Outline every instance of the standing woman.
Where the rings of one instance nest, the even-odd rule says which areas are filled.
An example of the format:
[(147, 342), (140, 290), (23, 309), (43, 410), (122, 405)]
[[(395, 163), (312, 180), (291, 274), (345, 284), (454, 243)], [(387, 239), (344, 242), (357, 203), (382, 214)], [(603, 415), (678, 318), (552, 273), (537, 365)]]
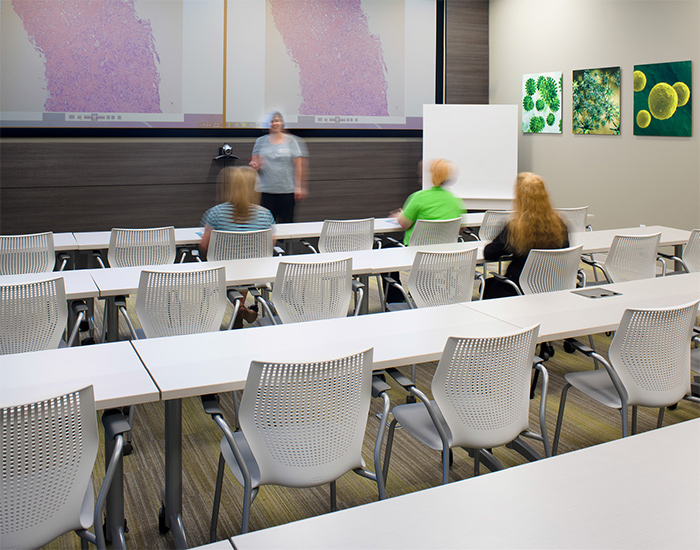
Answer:
[(284, 132), (284, 120), (280, 112), (274, 112), (269, 127), (269, 133), (257, 139), (249, 165), (259, 173), (260, 177), (261, 205), (271, 211), (277, 223), (290, 223), (294, 221), (294, 209), (296, 200), (303, 200), (308, 194), (306, 183), (308, 151), (303, 140)]
[[(546, 187), (540, 176), (529, 172), (524, 172), (517, 175), (515, 190), (515, 213), (500, 234), (484, 248), (484, 258), (488, 261), (495, 261), (506, 255), (513, 255), (505, 274), (508, 279), (519, 285), (519, 279), (529, 253), (531, 249), (554, 249), (569, 247), (568, 230), (566, 224), (551, 206)], [(509, 284), (490, 277), (486, 282), (484, 299), (515, 295), (515, 291)]]

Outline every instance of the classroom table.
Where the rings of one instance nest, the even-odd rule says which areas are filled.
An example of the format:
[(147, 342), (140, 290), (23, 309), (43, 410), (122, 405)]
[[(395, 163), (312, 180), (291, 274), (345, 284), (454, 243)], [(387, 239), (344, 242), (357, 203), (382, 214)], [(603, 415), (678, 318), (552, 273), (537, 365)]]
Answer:
[(198, 395), (243, 389), (251, 360), (288, 361), (326, 358), (328, 353), (338, 356), (374, 347), (374, 368), (379, 369), (440, 359), (447, 337), (489, 335), (514, 331), (514, 325), (522, 328), (540, 323), (539, 342), (615, 329), (627, 307), (650, 307), (680, 303), (700, 298), (700, 272), (605, 286), (620, 293), (614, 297), (591, 299), (565, 291), (386, 313), (267, 327), (256, 327), (238, 331), (220, 332), (135, 341), (133, 345), (166, 400), (166, 483), (165, 512), (173, 526), (178, 547), (187, 546), (182, 521), (181, 398)]
[(54, 233), (54, 250), (57, 252), (73, 251), (78, 249), (77, 241), (73, 233), (67, 232), (62, 232), (60, 233)]
[[(6, 355), (0, 359), (0, 406), (4, 407), (36, 401), (92, 385), (94, 390), (96, 408), (100, 410), (158, 401), (161, 394), (129, 342), (115, 343)], [(117, 470), (107, 498), (107, 531), (116, 548), (123, 545), (124, 512), (123, 497), (123, 470), (121, 466)], [(111, 456), (114, 442), (105, 440), (105, 457)]]
[(10, 285), (28, 283), (59, 278), (63, 278), (66, 294), (67, 301), (94, 298), (99, 297), (99, 290), (90, 273), (85, 270), (67, 270), (69, 271), (24, 274), (8, 275), (0, 275), (0, 285)]
[(674, 246), (675, 250), (675, 254), (679, 256), (682, 250), (682, 246), (686, 244), (690, 235), (690, 231), (662, 226), (654, 225), (649, 226), (643, 226), (604, 230), (589, 231), (573, 233), (570, 236), (570, 242), (571, 246), (584, 245), (583, 253), (589, 254), (594, 253), (602, 253), (608, 251), (615, 235), (649, 235), (661, 232), (660, 246)]
[[(664, 548), (697, 548), (700, 543), (700, 418), (688, 421), (539, 461), (532, 462), (473, 478), (234, 537), (230, 540), (236, 550), (288, 549), (378, 549), (475, 548), (591, 549), (618, 548), (651, 549)], [(657, 460), (659, 453), (669, 454), (670, 462), (666, 464)]]
[(166, 472), (164, 513), (168, 520), (179, 549), (187, 546), (182, 520), (182, 493), (181, 398), (192, 396), (243, 389), (250, 363), (254, 359), (273, 361), (304, 361), (351, 354), (374, 346), (374, 368), (379, 369), (438, 359), (444, 347), (447, 335), (489, 335), (516, 331), (510, 323), (466, 309), (459, 304), (442, 307), (284, 325), (134, 341), (133, 345), (161, 392), (165, 405)]

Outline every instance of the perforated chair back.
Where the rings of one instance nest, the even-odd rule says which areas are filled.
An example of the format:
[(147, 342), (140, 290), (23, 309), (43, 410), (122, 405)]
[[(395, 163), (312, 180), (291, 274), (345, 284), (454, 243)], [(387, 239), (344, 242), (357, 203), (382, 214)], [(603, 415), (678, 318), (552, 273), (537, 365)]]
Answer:
[(411, 269), (407, 286), (411, 296), (417, 307), (426, 307), (472, 301), (477, 251), (475, 247), (474, 249), (450, 252), (429, 252), (421, 251), (417, 252)]
[(508, 221), (513, 214), (513, 211), (505, 211), (487, 210), (484, 214), (482, 225), (480, 226), (478, 235), (480, 240), (485, 241), (492, 241), (499, 235), (506, 225)]
[(461, 217), (447, 220), (422, 220), (420, 219), (415, 222), (415, 226), (409, 240), (409, 246), (416, 246), (451, 243), (456, 243), (458, 239), (461, 226)]
[(610, 362), (628, 394), (628, 404), (655, 407), (667, 406), (678, 402), (691, 391), (690, 354), (690, 341), (698, 310), (698, 301), (670, 308), (656, 309), (630, 309), (625, 311), (609, 349)]
[(256, 231), (224, 231), (212, 230), (211, 237), (207, 253), (207, 259), (211, 261), (219, 261), (269, 257), (273, 256), (273, 241), (272, 228)]
[(0, 355), (38, 351), (58, 348), (66, 325), (68, 316), (64, 280), (60, 278), (34, 282), (0, 286), (0, 302), (2, 306), (0, 316)]
[(260, 470), (260, 484), (277, 484), (294, 487), (309, 487), (331, 482), (352, 469), (365, 467), (361, 454), (369, 411), (373, 354), (370, 350), (343, 358), (303, 363), (269, 363), (253, 361), (250, 367), (240, 408), (240, 426)]
[(366, 218), (368, 219), (346, 220), (325, 220), (323, 224), (319, 241), (319, 250), (321, 253), (328, 252), (345, 252), (363, 250), (369, 250), (373, 248), (374, 240), (374, 218)]
[(640, 236), (634, 235), (615, 235), (605, 262), (604, 267), (614, 283), (655, 277), (657, 253), (660, 240), (660, 233)]
[(39, 548), (66, 532), (90, 527), (93, 522), (94, 500), (91, 477), (98, 449), (98, 434), (93, 390), (92, 386), (80, 390), (32, 403), (5, 407), (0, 410), (2, 430), (2, 480), (0, 492), (0, 536), (3, 548)]
[(700, 229), (693, 229), (688, 241), (684, 249), (682, 257), (687, 267), (690, 272), (700, 272)]
[(156, 265), (173, 264), (176, 254), (176, 248), (174, 227), (168, 227), (141, 229), (132, 229), (112, 228), (108, 253), (108, 260), (111, 267), (129, 267), (145, 265)]
[(51, 272), (54, 268), (56, 261), (55, 257), (53, 233), (48, 232), (34, 234), (18, 235), (0, 235), (0, 275), (4, 275)]
[(577, 233), (585, 231), (588, 213), (588, 206), (573, 208), (555, 208), (554, 210), (559, 214), (566, 224), (570, 233)]
[(580, 262), (583, 245), (561, 249), (532, 249), (529, 253), (519, 279), (520, 286), (524, 294), (532, 294), (571, 289), (575, 288), (577, 283), (577, 274)]
[(142, 271), (136, 301), (136, 312), (147, 338), (190, 334), (215, 331), (219, 330), (226, 306), (226, 291), (225, 268), (221, 266), (214, 268), (195, 269), (171, 271)]
[(272, 292), (272, 300), (282, 323), (290, 323), (343, 317), (347, 315), (352, 293), (352, 258), (326, 262), (280, 262)]
[(435, 373), (431, 386), (433, 396), (449, 427), (452, 437), (452, 446), (460, 446), (468, 448), (490, 448), (508, 443), (528, 428), (530, 383), (533, 359), (539, 326), (535, 326), (510, 335), (493, 337), (449, 338)]

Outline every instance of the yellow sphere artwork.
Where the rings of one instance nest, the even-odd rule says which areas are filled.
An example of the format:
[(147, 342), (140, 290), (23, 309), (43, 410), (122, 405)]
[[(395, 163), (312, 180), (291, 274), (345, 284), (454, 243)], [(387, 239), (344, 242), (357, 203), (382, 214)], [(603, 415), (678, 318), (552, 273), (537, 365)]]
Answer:
[(635, 92), (641, 91), (645, 88), (646, 84), (646, 75), (642, 71), (636, 70), (633, 75), (633, 88)]
[(669, 118), (675, 113), (678, 103), (678, 95), (672, 86), (666, 83), (657, 83), (650, 92), (648, 100), (649, 110), (654, 117), (660, 120), (665, 120)]
[(678, 96), (678, 107), (684, 106), (688, 101), (690, 97), (690, 89), (685, 83), (681, 82), (676, 82), (673, 86), (673, 88), (676, 92)]
[(640, 110), (637, 115), (636, 120), (637, 124), (640, 128), (644, 128), (648, 127), (651, 121), (651, 116), (649, 112), (645, 110)]

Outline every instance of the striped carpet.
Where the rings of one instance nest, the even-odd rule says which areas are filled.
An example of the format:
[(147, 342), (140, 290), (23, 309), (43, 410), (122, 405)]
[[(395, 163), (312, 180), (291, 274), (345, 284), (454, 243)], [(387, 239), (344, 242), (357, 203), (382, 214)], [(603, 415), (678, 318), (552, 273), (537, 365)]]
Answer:
[[(129, 531), (126, 537), (128, 547), (143, 549), (175, 548), (173, 535), (160, 536), (158, 529), (158, 513), (164, 476), (164, 409), (163, 402), (137, 406), (134, 428), (134, 452), (124, 460), (125, 482), (125, 510)], [(220, 430), (202, 410), (199, 399), (183, 399), (183, 519), (189, 546), (207, 544), (217, 464)], [(250, 524), (253, 531), (329, 512), (329, 486), (306, 489), (295, 489), (267, 486), (262, 488), (253, 505)], [(391, 497), (438, 485), (441, 480), (441, 455), (419, 444), (403, 431), (397, 431), (387, 483), (387, 495)], [(569, 394), (559, 452), (564, 453), (621, 437), (619, 412), (599, 406), (572, 390)], [(555, 356), (545, 363), (550, 375), (547, 420), (550, 440), (553, 434), (564, 374), (569, 371), (593, 369), (592, 362), (581, 355), (571, 355), (564, 352), (560, 342), (555, 342)], [(224, 484), (217, 540), (240, 533), (242, 489), (228, 472)], [(338, 509), (342, 509), (374, 501), (377, 497), (375, 484), (350, 472), (339, 480), (337, 486)], [(468, 478), (473, 475), (473, 462), (464, 450), (456, 449), (450, 481)], [(665, 425), (700, 417), (700, 406), (684, 401), (676, 410), (666, 412)], [(373, 469), (373, 448), (380, 419), (371, 413), (365, 440), (364, 457), (369, 469)], [(429, 394), (431, 379), (436, 366), (435, 362), (418, 365), (417, 380), (419, 388)], [(523, 463), (525, 459), (507, 448), (496, 448), (494, 454), (507, 468)], [(656, 426), (657, 409), (640, 410), (638, 431), (648, 431)], [(69, 532), (45, 547), (53, 549), (79, 548), (79, 537)], [(531, 430), (538, 431), (539, 391), (531, 403)], [(98, 489), (104, 473), (104, 459), (101, 449), (94, 474), (95, 485)], [(228, 419), (234, 418), (231, 394), (222, 396), (222, 403)], [(603, 353), (607, 350), (611, 338), (595, 334), (596, 348)], [(392, 405), (402, 403), (406, 395), (395, 384), (391, 394)], [(377, 294), (373, 289), (370, 310), (378, 311)], [(372, 404), (372, 412), (380, 412), (380, 402)], [(536, 450), (542, 451), (541, 443), (529, 441)], [(97, 306), (96, 321), (100, 326), (101, 310)], [(401, 547), (401, 537), (397, 535), (396, 546)]]

